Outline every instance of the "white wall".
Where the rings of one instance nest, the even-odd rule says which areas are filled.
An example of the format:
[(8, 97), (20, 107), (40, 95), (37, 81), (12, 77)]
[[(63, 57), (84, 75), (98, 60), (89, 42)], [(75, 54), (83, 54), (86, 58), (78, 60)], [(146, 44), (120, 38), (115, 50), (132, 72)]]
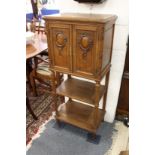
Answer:
[(79, 3), (72, 0), (51, 0), (51, 8), (56, 9), (56, 8), (60, 10), (60, 12), (71, 12), (84, 13), (88, 13), (115, 14), (118, 16), (115, 29), (114, 42), (113, 49), (112, 62), (112, 66), (110, 76), (109, 86), (108, 93), (106, 109), (105, 121), (112, 122), (113, 122), (115, 114), (118, 98), (123, 70), (125, 58), (126, 50), (126, 45), (128, 33), (128, 0), (108, 0), (105, 2), (101, 4), (92, 4), (94, 5), (88, 4), (79, 4)]

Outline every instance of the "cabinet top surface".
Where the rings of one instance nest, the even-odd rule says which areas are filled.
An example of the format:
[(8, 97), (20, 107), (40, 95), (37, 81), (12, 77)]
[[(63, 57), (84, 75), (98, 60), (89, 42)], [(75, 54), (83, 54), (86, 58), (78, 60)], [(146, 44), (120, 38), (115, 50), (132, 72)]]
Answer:
[(116, 20), (117, 18), (117, 16), (116, 15), (108, 14), (94, 14), (78, 13), (63, 13), (61, 14), (47, 15), (43, 17), (43, 19), (48, 20), (53, 20), (68, 21), (78, 21), (91, 22), (104, 23), (108, 22), (112, 20)]

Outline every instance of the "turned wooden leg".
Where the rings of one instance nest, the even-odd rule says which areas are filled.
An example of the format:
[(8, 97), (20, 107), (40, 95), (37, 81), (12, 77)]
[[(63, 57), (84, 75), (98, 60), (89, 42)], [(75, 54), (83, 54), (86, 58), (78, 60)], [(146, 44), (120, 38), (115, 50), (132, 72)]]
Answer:
[(104, 113), (105, 111), (105, 109), (107, 97), (107, 93), (108, 89), (109, 79), (110, 71), (106, 74), (105, 85), (105, 93), (103, 95), (103, 109), (102, 107), (103, 111)]
[(52, 95), (54, 99), (54, 103), (55, 107), (56, 115), (58, 115), (58, 110), (57, 107), (58, 109), (57, 104), (57, 100), (56, 87), (56, 83), (55, 72), (53, 71), (52, 70), (51, 79), (52, 93)]
[(56, 72), (55, 81), (56, 79), (57, 86), (59, 86), (61, 82), (60, 79), (60, 73)]
[[(62, 75), (61, 77), (60, 73), (56, 72), (56, 82), (57, 80), (56, 84), (57, 82), (57, 87), (61, 84), (62, 80)], [(65, 97), (63, 96), (61, 96), (59, 95), (61, 103), (64, 103), (65, 101)]]
[[(106, 112), (105, 108), (106, 108), (107, 94), (108, 89), (109, 79), (110, 71), (106, 74), (105, 83), (105, 93), (103, 95), (103, 103), (102, 108), (104, 114)], [(102, 122), (104, 121), (104, 117), (103, 115)]]
[(26, 97), (26, 104), (27, 108), (35, 120), (37, 120), (38, 119), (36, 115), (34, 113), (30, 105), (28, 97)]
[(99, 122), (98, 118), (98, 114), (99, 100), (99, 94), (100, 86), (100, 82), (98, 81), (96, 81), (95, 90), (95, 101), (94, 114), (94, 124), (96, 128), (97, 124), (98, 120)]

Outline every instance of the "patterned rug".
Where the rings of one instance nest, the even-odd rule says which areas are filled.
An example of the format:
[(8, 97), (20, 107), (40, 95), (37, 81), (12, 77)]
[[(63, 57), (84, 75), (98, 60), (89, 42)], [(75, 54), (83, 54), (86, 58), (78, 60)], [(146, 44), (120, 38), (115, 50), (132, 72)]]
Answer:
[[(26, 108), (26, 143), (27, 145), (30, 141), (31, 142), (33, 135), (34, 137), (36, 133), (37, 134), (38, 131), (40, 126), (47, 120), (52, 116), (52, 113), (54, 109), (54, 104), (53, 100), (51, 96), (51, 93), (46, 91), (44, 91), (48, 89), (41, 86), (42, 85), (37, 85), (37, 89), (38, 95), (37, 97), (33, 97), (32, 93), (29, 89), (28, 91), (28, 95), (30, 103), (31, 106), (34, 112), (38, 118), (38, 120), (34, 120), (32, 116)], [(27, 88), (28, 90), (28, 85)]]

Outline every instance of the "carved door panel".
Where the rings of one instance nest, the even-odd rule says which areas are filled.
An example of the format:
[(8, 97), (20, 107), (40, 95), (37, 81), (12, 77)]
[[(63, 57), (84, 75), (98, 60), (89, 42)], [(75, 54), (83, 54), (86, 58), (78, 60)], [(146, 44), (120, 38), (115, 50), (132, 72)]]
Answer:
[(83, 26), (79, 25), (81, 26), (75, 26), (73, 30), (73, 48), (74, 46), (73, 53), (73, 72), (77, 74), (88, 76), (92, 76), (91, 77), (95, 75), (95, 69), (96, 51), (96, 27), (94, 26)]
[(52, 23), (50, 26), (50, 45), (52, 46), (50, 51), (52, 59), (52, 67), (57, 70), (60, 71), (67, 71), (67, 72), (72, 70), (71, 60), (72, 62), (71, 53), (71, 44), (72, 46), (71, 39), (71, 27), (70, 25), (60, 24), (56, 24)]

